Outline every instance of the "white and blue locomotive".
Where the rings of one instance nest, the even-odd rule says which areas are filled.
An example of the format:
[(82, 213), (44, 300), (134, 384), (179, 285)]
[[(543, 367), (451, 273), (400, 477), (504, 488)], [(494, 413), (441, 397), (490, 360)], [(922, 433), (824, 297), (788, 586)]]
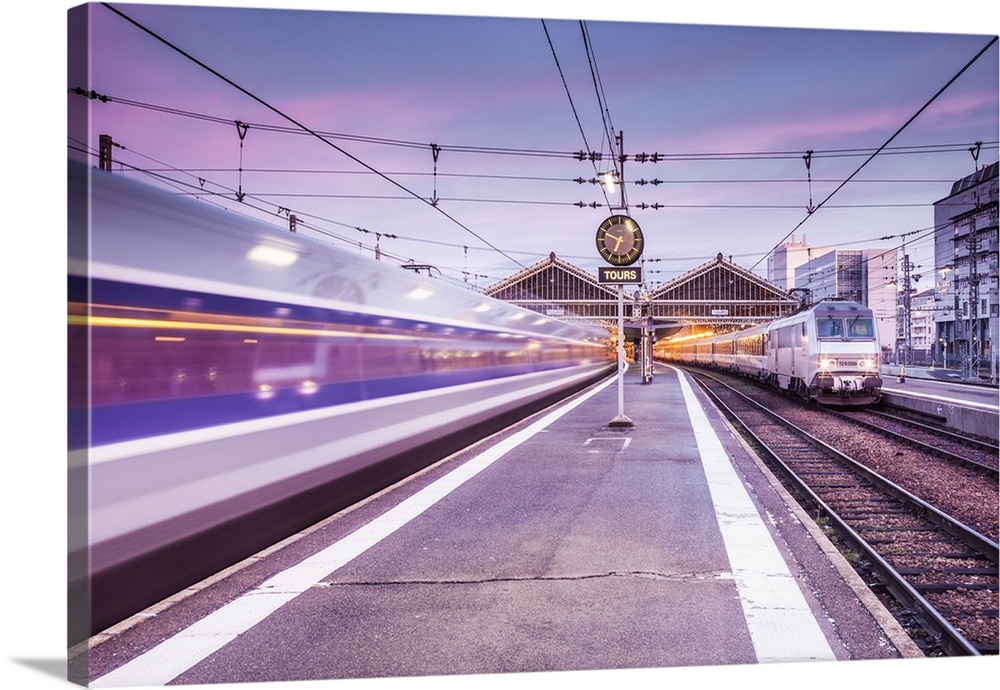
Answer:
[(881, 353), (874, 315), (870, 308), (856, 302), (836, 300), (822, 300), (814, 305), (774, 321), (730, 333), (662, 341), (655, 346), (658, 359), (695, 364), (737, 372), (772, 387), (794, 393), (806, 400), (837, 406), (861, 406), (877, 403), (881, 397), (882, 380), (879, 371)]

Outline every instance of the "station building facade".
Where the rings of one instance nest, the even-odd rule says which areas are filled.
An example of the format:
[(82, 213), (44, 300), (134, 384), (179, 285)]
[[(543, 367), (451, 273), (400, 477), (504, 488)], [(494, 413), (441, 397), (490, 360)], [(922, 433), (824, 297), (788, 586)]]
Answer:
[[(697, 330), (730, 331), (773, 320), (792, 312), (800, 305), (799, 300), (748, 270), (719, 256), (650, 291), (638, 286), (626, 286), (625, 319), (632, 324), (641, 323), (655, 328), (659, 338)], [(597, 276), (553, 255), (487, 288), (485, 294), (552, 317), (604, 326), (611, 330), (616, 327), (618, 312), (618, 287), (599, 283)]]
[(1000, 318), (1000, 300), (998, 296), (998, 163), (992, 163), (953, 183), (949, 195), (934, 203), (935, 243), (935, 263), (937, 270), (937, 292), (935, 312), (936, 340), (933, 349), (935, 361), (961, 369), (965, 377), (997, 379), (998, 363), (998, 322)]
[(796, 240), (794, 233), (790, 238), (777, 247), (767, 257), (767, 279), (780, 289), (789, 291), (796, 287), (796, 269), (806, 263), (832, 250), (828, 247), (810, 246), (807, 241), (807, 237), (804, 233), (800, 240)]

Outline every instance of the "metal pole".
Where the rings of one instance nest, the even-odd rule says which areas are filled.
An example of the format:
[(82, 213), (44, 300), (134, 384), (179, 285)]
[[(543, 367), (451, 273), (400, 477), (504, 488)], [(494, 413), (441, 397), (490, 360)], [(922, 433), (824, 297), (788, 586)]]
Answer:
[(618, 331), (617, 342), (618, 364), (618, 415), (610, 422), (609, 426), (616, 427), (630, 427), (635, 425), (624, 413), (624, 375), (625, 367), (624, 344), (624, 284), (619, 284), (618, 289)]
[(624, 417), (624, 395), (623, 390), (625, 363), (624, 352), (624, 285), (618, 285), (618, 340), (617, 344), (618, 360), (618, 417)]

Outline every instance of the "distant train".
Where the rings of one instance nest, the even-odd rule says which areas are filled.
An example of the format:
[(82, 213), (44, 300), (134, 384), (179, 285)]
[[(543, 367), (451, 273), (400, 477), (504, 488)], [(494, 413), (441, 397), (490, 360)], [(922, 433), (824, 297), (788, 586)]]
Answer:
[(738, 372), (777, 389), (793, 392), (804, 399), (826, 405), (859, 406), (877, 403), (881, 398), (882, 379), (879, 372), (880, 346), (872, 311), (866, 306), (850, 301), (824, 300), (808, 308), (769, 323), (726, 334), (663, 341), (655, 345), (655, 357), (660, 360), (695, 364)]
[(71, 640), (83, 639), (152, 603), (344, 507), (534, 410), (613, 371), (614, 359), (607, 332), (555, 320), (428, 277), (251, 220), (239, 214), (69, 162), (68, 388), (71, 601), (88, 602), (87, 621), (71, 621)]

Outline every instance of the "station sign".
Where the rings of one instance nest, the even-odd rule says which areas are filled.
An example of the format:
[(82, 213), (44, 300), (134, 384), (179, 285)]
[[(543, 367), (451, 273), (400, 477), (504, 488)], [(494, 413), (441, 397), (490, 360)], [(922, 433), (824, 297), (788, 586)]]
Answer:
[(614, 284), (618, 285), (622, 284), (643, 283), (642, 271), (642, 267), (598, 267), (598, 280), (599, 284)]

